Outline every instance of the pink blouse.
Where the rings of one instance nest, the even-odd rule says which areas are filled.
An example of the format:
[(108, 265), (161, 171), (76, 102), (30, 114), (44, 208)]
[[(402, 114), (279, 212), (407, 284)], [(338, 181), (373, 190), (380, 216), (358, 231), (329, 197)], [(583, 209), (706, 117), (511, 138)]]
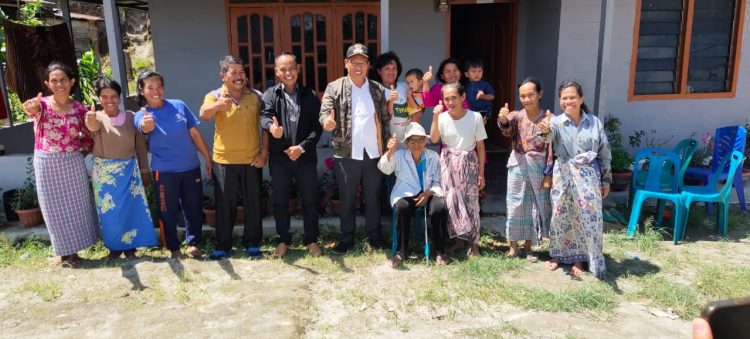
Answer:
[(85, 115), (87, 110), (79, 101), (73, 101), (71, 110), (64, 115), (60, 115), (53, 111), (51, 106), (48, 101), (50, 97), (44, 97), (40, 102), (41, 111), (37, 114), (32, 114), (27, 112), (34, 120), (35, 144), (35, 150), (50, 152), (90, 152), (93, 146), (93, 140), (88, 130), (85, 126)]
[[(444, 100), (441, 91), (444, 84), (437, 83), (432, 86), (428, 92), (423, 92), (423, 99), (425, 107), (431, 107), (436, 106), (439, 102), (439, 100)], [(464, 100), (462, 103), (462, 107), (467, 109), (470, 107), (468, 101)]]

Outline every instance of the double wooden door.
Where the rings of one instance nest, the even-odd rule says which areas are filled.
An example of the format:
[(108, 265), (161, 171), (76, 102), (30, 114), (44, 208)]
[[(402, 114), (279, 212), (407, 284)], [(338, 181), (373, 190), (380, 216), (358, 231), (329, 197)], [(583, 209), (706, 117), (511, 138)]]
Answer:
[(370, 58), (374, 59), (380, 52), (379, 4), (373, 3), (359, 4), (355, 7), (344, 4), (329, 3), (330, 4), (296, 6), (291, 4), (277, 4), (251, 7), (245, 6), (229, 7), (230, 51), (235, 55), (240, 57), (245, 63), (249, 86), (262, 91), (276, 83), (274, 68), (274, 57), (283, 52), (289, 52), (295, 55), (301, 68), (299, 83), (315, 90), (321, 96), (327, 83), (345, 74), (344, 63), (346, 48), (357, 42), (367, 45)]

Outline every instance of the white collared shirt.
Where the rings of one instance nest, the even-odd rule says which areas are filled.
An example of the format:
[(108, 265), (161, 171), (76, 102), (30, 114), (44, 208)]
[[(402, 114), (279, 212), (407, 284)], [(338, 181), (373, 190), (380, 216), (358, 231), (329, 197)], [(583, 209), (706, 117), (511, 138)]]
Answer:
[(357, 87), (352, 81), (352, 155), (352, 159), (357, 160), (363, 160), (364, 156), (363, 149), (367, 152), (369, 158), (373, 159), (380, 156), (378, 148), (377, 131), (377, 125), (375, 119), (375, 109), (373, 100), (370, 93), (368, 80), (366, 78), (364, 83), (361, 87)]

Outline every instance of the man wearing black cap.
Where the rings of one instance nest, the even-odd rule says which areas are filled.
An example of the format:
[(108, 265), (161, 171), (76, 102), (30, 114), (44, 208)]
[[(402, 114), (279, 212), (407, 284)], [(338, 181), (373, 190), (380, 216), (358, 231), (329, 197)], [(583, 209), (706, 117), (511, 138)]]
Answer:
[(345, 65), (348, 75), (329, 83), (322, 99), (320, 114), (320, 121), (324, 129), (331, 132), (337, 181), (341, 203), (340, 220), (341, 233), (339, 241), (333, 250), (334, 254), (345, 254), (354, 243), (355, 220), (355, 206), (357, 187), (362, 184), (366, 210), (366, 228), (369, 242), (372, 247), (385, 249), (389, 247), (382, 237), (380, 229), (380, 192), (382, 175), (377, 166), (378, 160), (384, 152), (384, 146), (390, 135), (388, 127), (390, 119), (387, 109), (384, 88), (378, 83), (367, 78), (369, 67), (369, 60), (366, 46), (358, 43), (349, 47), (346, 54)]

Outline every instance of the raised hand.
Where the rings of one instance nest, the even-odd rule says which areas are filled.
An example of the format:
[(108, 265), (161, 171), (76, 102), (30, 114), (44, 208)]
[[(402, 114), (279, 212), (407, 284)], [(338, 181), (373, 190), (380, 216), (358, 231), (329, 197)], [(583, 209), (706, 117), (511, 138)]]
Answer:
[(146, 110), (145, 108), (140, 108), (143, 113), (143, 117), (141, 120), (141, 129), (143, 133), (149, 133), (153, 131), (155, 127), (155, 122), (151, 113)]
[(226, 112), (230, 111), (232, 107), (233, 101), (229, 94), (225, 92), (224, 92), (221, 98), (218, 98), (215, 104), (214, 108), (222, 112)]
[[(551, 116), (549, 115), (546, 116), (539, 124), (542, 134), (545, 134), (550, 133), (551, 129), (550, 131)], [(546, 111), (549, 112), (549, 111), (550, 110)]]
[(85, 116), (86, 120), (87, 123), (91, 122), (92, 123), (96, 122), (96, 107), (95, 103), (92, 103), (92, 104), (89, 111), (87, 112)]
[(436, 117), (444, 111), (444, 107), (441, 99), (438, 104), (433, 109), (433, 116)]
[(325, 130), (330, 132), (333, 131), (336, 127), (335, 115), (335, 111), (332, 109), (329, 114), (324, 120), (323, 123), (323, 127)]
[(398, 98), (398, 93), (395, 89), (394, 85), (391, 85), (390, 88), (389, 100), (391, 103), (395, 103)]
[(508, 123), (508, 116), (510, 112), (508, 103), (505, 103), (504, 107), (501, 108), (498, 115), (498, 121), (502, 124), (504, 125)]
[(422, 79), (425, 84), (427, 84), (433, 77), (432, 66), (428, 66), (428, 71), (423, 74), (423, 78)]
[(40, 103), (43, 96), (41, 92), (39, 92), (37, 96), (34, 98), (28, 100), (23, 103), (23, 107), (26, 112), (33, 113), (39, 113), (41, 110), (41, 105)]
[(279, 125), (279, 124), (276, 117), (274, 115), (272, 122), (272, 123), (269, 128), (269, 131), (274, 138), (279, 139), (283, 136), (283, 127)]

